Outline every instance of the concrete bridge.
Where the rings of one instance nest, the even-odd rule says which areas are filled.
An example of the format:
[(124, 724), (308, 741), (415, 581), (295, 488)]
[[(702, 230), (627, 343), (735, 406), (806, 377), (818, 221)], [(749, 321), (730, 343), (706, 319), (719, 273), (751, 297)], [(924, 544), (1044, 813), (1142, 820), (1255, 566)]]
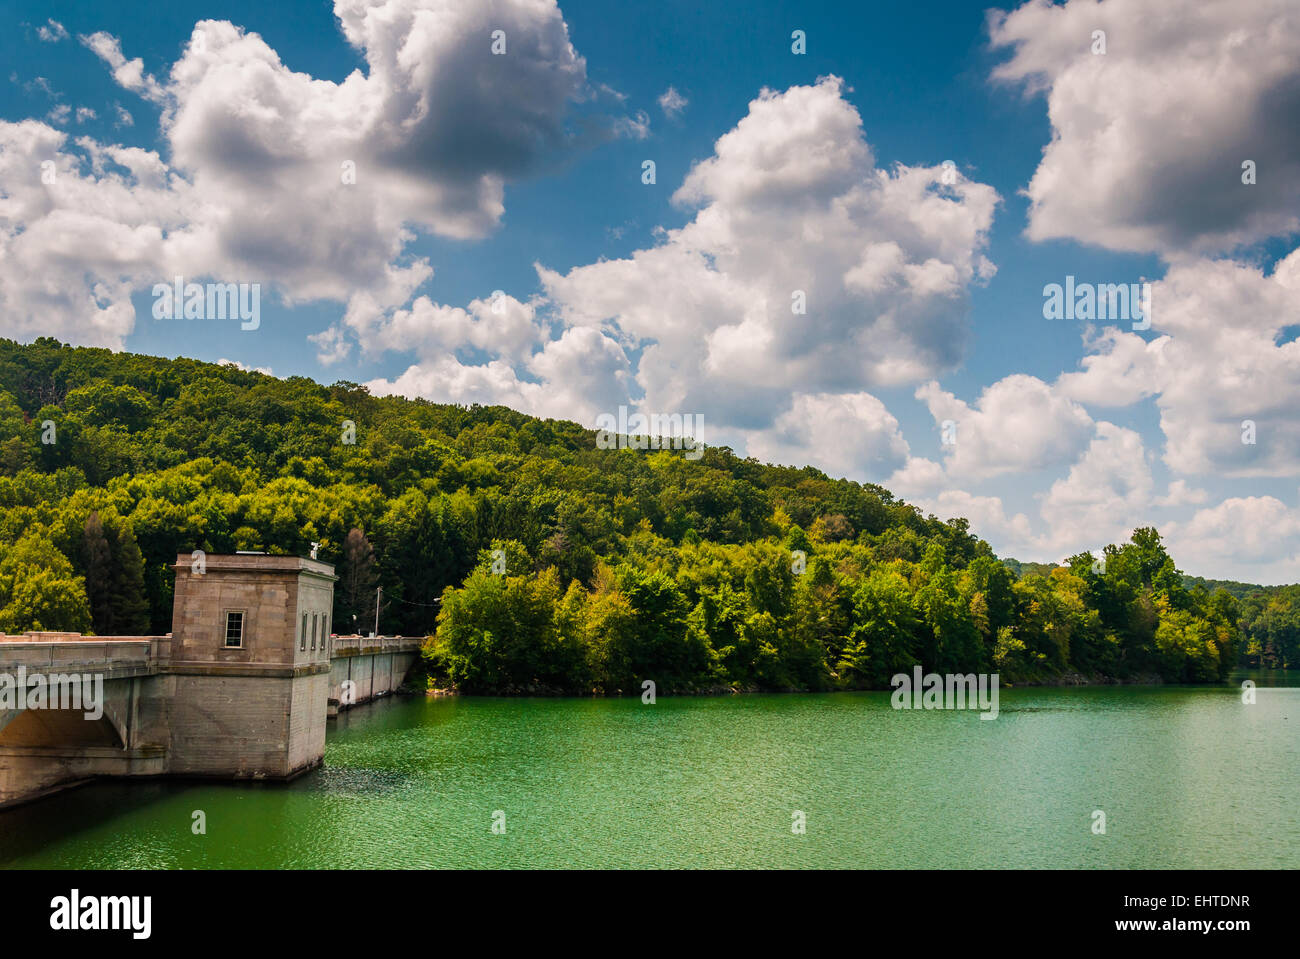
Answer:
[(322, 763), (327, 716), (397, 689), (418, 656), (421, 638), (334, 636), (329, 631), (335, 577), (330, 564), (304, 558), (242, 554), (234, 556), (177, 557), (173, 633), (158, 637), (95, 637), (64, 633), (35, 633), (0, 637), (0, 807), (25, 801), (99, 777), (161, 776), (280, 780), (292, 778)]

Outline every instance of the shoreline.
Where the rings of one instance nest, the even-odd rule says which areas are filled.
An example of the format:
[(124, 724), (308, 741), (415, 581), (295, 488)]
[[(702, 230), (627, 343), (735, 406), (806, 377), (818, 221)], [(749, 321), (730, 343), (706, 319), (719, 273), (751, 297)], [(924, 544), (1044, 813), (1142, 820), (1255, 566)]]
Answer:
[[(1183, 683), (1169, 682), (1155, 674), (1141, 674), (1127, 678), (1069, 673), (1053, 678), (1000, 683), (1001, 689), (1124, 686), (1151, 688), (1159, 687), (1190, 688), (1229, 688), (1232, 684), (1231, 678), (1213, 683)], [(501, 690), (467, 692), (454, 687), (440, 687), (426, 690), (400, 689), (397, 694), (433, 698), (456, 697), (485, 698), (561, 698), (583, 699), (640, 697), (640, 690), (629, 690), (577, 692), (539, 685), (521, 688), (511, 687)], [(764, 689), (756, 687), (717, 686), (694, 690), (657, 689), (655, 696), (686, 697), (713, 697), (762, 694), (785, 695), (872, 692), (893, 692), (893, 686), (869, 686), (819, 690), (801, 689)], [(1296, 671), (1281, 669), (1257, 669), (1242, 667), (1241, 670), (1283, 674)]]

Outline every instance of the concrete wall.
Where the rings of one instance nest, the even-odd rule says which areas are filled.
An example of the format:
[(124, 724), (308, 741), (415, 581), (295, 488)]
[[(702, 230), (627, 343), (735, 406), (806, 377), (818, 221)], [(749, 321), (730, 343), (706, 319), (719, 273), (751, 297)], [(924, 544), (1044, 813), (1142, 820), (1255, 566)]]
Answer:
[[(0, 637), (0, 672), (86, 673), (104, 675), (104, 716), (89, 723), (79, 711), (11, 710), (0, 713), (0, 805), (23, 800), (97, 776), (190, 776), (228, 778), (287, 779), (319, 764), (323, 759), (327, 718), (344, 698), (358, 704), (396, 690), (417, 658), (420, 639), (329, 637), (334, 577), (329, 564), (297, 557), (250, 555), (205, 557), (202, 566), (183, 553), (177, 560), (173, 633), (165, 637), (93, 638), (69, 633)], [(226, 646), (227, 613), (243, 613), (240, 644)], [(346, 682), (354, 683), (354, 698), (343, 695)]]
[[(99, 776), (153, 776), (168, 772), (170, 750), (168, 721), (169, 679), (155, 673), (105, 680), (102, 717), (88, 720), (84, 710), (70, 709), (21, 710), (8, 714), (0, 729), (0, 805), (26, 800)], [(0, 644), (0, 672), (13, 673), (12, 664), (3, 662), (6, 655), (19, 652), (9, 644)]]
[(152, 746), (124, 750), (117, 747), (87, 746), (42, 747), (38, 746), (0, 746), (0, 806), (27, 801), (102, 776), (158, 776), (166, 771), (167, 752), (163, 746)]
[[(336, 715), (338, 711), (391, 693), (401, 686), (419, 654), (420, 640), (390, 637), (382, 637), (373, 639), (356, 637), (334, 637), (334, 651), (329, 678), (329, 715)], [(345, 696), (345, 682), (353, 682), (352, 697)]]
[(289, 724), (289, 747), (287, 775), (292, 775), (320, 764), (323, 758), (326, 734), (327, 702), (329, 687), (329, 673), (322, 671), (311, 675), (296, 677), (292, 682)]

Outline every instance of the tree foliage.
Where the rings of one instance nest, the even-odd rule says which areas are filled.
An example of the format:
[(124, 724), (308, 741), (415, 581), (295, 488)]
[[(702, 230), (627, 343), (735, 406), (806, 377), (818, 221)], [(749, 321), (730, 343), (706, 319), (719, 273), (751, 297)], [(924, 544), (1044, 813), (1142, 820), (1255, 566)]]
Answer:
[[(637, 691), (646, 679), (663, 691), (735, 686), (765, 689), (876, 688), (915, 664), (941, 672), (1000, 671), (1011, 681), (1049, 681), (1066, 673), (1193, 682), (1220, 680), (1236, 661), (1239, 617), (1257, 660), (1295, 664), (1300, 627), (1294, 594), (1274, 593), (1242, 599), (1186, 583), (1152, 528), (1096, 557), (1083, 553), (1058, 566), (999, 561), (963, 520), (928, 517), (879, 486), (832, 479), (815, 469), (769, 466), (716, 446), (692, 462), (673, 450), (599, 450), (592, 432), (572, 423), (534, 418), (500, 407), (459, 407), (373, 395), (357, 384), (276, 378), (227, 366), (72, 348), (44, 338), (26, 346), (0, 339), (0, 626), (10, 631), (39, 628), (161, 633), (171, 628), (172, 564), (178, 553), (247, 549), (305, 555), (313, 544), (339, 570), (334, 622), (372, 629), (376, 587), (382, 587), (381, 631), (431, 637), (425, 649), (431, 668), (466, 690)], [(54, 424), (55, 443), (42, 442), (46, 422)]]

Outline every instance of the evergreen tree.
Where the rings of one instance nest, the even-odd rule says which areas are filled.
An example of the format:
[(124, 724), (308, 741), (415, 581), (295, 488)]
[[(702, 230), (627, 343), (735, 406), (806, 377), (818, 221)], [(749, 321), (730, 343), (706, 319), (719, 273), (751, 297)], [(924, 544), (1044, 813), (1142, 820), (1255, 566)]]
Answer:
[(145, 589), (143, 556), (130, 525), (126, 523), (120, 523), (116, 531), (113, 553), (110, 605), (113, 633), (120, 635), (142, 635), (148, 632), (150, 624), (150, 608)]
[(335, 590), (334, 621), (340, 630), (354, 629), (364, 633), (373, 626), (379, 579), (374, 550), (371, 543), (361, 530), (354, 527), (347, 533), (337, 571), (339, 577)]
[(81, 567), (85, 577), (86, 591), (90, 605), (92, 630), (99, 635), (112, 635), (114, 631), (113, 611), (111, 607), (112, 583), (112, 558), (109, 543), (98, 511), (92, 511), (87, 517), (84, 524), (80, 555)]

